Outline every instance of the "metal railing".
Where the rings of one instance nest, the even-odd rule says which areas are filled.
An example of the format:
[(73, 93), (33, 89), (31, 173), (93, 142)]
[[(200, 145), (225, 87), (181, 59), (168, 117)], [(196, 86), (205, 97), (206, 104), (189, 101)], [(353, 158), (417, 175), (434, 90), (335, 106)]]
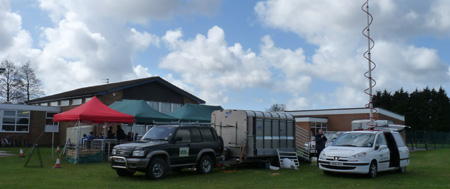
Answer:
[(450, 132), (425, 131), (421, 130), (419, 131), (407, 131), (406, 134), (406, 142), (408, 147), (412, 150), (428, 150), (433, 149), (450, 148)]

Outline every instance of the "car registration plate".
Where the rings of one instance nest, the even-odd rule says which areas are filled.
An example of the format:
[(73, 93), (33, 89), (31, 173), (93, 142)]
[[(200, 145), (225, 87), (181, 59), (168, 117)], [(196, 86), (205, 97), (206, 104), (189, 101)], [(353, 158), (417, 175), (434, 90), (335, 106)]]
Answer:
[(343, 166), (343, 163), (341, 162), (330, 162), (330, 166)]

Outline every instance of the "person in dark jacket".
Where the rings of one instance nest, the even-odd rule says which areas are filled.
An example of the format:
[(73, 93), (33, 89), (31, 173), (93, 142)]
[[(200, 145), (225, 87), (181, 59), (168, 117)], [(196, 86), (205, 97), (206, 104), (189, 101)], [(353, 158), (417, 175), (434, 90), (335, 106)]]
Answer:
[(325, 146), (327, 139), (325, 135), (323, 134), (323, 130), (321, 129), (319, 129), (319, 133), (315, 136), (315, 145), (316, 151), (317, 163), (318, 166), (319, 162), (319, 157), (321, 152), (325, 147)]
[(127, 138), (127, 136), (123, 130), (120, 125), (117, 125), (117, 129), (116, 134), (117, 140), (126, 140)]

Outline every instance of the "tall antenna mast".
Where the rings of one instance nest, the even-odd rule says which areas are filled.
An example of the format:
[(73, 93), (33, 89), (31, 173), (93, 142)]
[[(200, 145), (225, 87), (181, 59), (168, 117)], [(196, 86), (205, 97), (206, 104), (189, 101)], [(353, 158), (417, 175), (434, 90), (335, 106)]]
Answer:
[(369, 108), (369, 120), (370, 118), (369, 126), (375, 126), (374, 123), (374, 110), (376, 111), (373, 106), (373, 93), (372, 88), (376, 85), (376, 81), (372, 78), (372, 71), (375, 69), (376, 65), (372, 60), (371, 57), (371, 50), (372, 50), (374, 46), (374, 42), (372, 38), (370, 38), (370, 25), (372, 24), (373, 18), (371, 14), (369, 12), (369, 5), (368, 0), (366, 0), (366, 1), (361, 8), (366, 14), (367, 16), (367, 25), (362, 32), (363, 35), (367, 38), (368, 42), (368, 50), (364, 53), (364, 57), (368, 60), (368, 71), (363, 75), (368, 78), (369, 82), (369, 87), (364, 91), (368, 96), (369, 94), (369, 102), (370, 103), (366, 104), (366, 108)]

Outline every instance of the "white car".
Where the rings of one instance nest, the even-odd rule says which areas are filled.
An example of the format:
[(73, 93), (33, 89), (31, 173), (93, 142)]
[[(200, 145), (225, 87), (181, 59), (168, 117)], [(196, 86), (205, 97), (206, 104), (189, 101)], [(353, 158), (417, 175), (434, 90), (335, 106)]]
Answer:
[(401, 173), (404, 173), (410, 162), (408, 148), (405, 144), (402, 137), (398, 132), (389, 129), (386, 131), (351, 131), (343, 134), (333, 142), (333, 144), (323, 150), (319, 157), (319, 166), (326, 174), (333, 172), (365, 174), (372, 178), (376, 177), (378, 172), (384, 171), (397, 170)]

